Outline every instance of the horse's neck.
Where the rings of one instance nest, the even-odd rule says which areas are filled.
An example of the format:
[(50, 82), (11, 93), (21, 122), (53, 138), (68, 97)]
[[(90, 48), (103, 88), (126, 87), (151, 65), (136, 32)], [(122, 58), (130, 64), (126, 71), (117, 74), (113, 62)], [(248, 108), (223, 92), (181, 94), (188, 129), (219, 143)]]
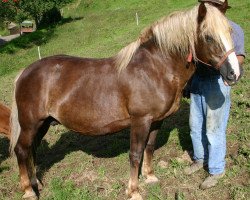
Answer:
[(180, 88), (184, 87), (193, 74), (195, 70), (195, 66), (193, 62), (188, 62), (188, 60), (184, 60), (180, 58), (182, 57), (178, 55), (171, 55), (169, 54), (165, 55), (161, 52), (160, 48), (156, 45), (153, 39), (151, 39), (142, 45), (143, 48), (147, 49), (151, 54), (151, 59), (153, 59), (158, 60), (154, 63), (158, 63), (158, 66), (156, 66), (161, 72), (166, 74), (166, 78), (170, 78), (169, 74), (173, 74), (171, 75), (179, 82)]
[(158, 46), (156, 45), (154, 40), (152, 39), (142, 45), (142, 47), (146, 48), (152, 55), (152, 59), (153, 58), (160, 60), (161, 60), (162, 65), (158, 67), (162, 67), (166, 69), (164, 70), (174, 73), (176, 77), (177, 76), (184, 80), (184, 81), (188, 81), (193, 74), (195, 70), (195, 66), (193, 62), (188, 61), (188, 56), (190, 55), (187, 55), (187, 59), (182, 59), (182, 57), (181, 55), (177, 55), (163, 54)]

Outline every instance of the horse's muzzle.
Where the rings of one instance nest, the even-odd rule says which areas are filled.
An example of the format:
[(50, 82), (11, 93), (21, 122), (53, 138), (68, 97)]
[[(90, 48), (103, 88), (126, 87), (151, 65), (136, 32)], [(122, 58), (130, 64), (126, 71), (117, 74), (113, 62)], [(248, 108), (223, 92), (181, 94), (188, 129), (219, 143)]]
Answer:
[(236, 73), (235, 75), (234, 70), (233, 70), (231, 71), (230, 71), (226, 77), (226, 80), (225, 80), (228, 84), (228, 85), (232, 86), (232, 85), (236, 84), (237, 80), (236, 79)]
[(235, 73), (233, 71), (231, 72), (225, 76), (226, 75), (221, 74), (223, 78), (224, 82), (226, 82), (226, 85), (232, 86), (236, 84), (237, 83), (237, 79), (235, 78), (237, 78)]
[(227, 75), (225, 79), (224, 78), (223, 76), (223, 79), (227, 82), (228, 85), (232, 86), (234, 85), (240, 80), (244, 73), (244, 70), (242, 66), (240, 66), (240, 74), (237, 80), (236, 74), (235, 74), (233, 69), (230, 70)]

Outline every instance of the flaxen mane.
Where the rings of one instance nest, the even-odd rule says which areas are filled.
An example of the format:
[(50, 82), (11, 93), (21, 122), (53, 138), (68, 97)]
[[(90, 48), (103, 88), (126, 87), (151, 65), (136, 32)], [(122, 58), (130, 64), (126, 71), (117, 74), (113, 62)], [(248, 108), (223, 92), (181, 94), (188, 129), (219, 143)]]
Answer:
[[(197, 28), (198, 24), (197, 20), (199, 4), (193, 8), (189, 10), (185, 11), (175, 12), (157, 21), (149, 27), (142, 31), (139, 38), (134, 42), (125, 47), (116, 55), (115, 60), (116, 66), (119, 72), (123, 70), (129, 63), (136, 51), (140, 46), (142, 44), (152, 38), (154, 38), (157, 44), (161, 50), (165, 55), (172, 54), (179, 55), (180, 59), (185, 59), (190, 52), (191, 51), (193, 55), (194, 59), (196, 59), (195, 46), (198, 37), (197, 32)], [(230, 34), (231, 29), (227, 19), (216, 7), (205, 4), (207, 9), (207, 13), (204, 21), (201, 23), (200, 28), (201, 31), (199, 37), (205, 40), (206, 36), (212, 37), (215, 42), (219, 44), (221, 49), (223, 49), (223, 46), (220, 35), (225, 35), (227, 42), (228, 40), (232, 46), (232, 42)]]

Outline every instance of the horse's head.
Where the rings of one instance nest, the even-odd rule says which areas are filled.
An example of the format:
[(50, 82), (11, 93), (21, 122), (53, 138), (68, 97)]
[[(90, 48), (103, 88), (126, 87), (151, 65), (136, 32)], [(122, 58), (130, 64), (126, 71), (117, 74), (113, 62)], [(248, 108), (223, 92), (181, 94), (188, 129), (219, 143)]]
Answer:
[(231, 29), (227, 19), (218, 9), (208, 4), (200, 3), (198, 11), (198, 35), (196, 49), (196, 54), (197, 60), (199, 60), (219, 70), (225, 82), (229, 85), (235, 84), (240, 75), (240, 70), (239, 65), (236, 54), (233, 49), (233, 44), (231, 36)]

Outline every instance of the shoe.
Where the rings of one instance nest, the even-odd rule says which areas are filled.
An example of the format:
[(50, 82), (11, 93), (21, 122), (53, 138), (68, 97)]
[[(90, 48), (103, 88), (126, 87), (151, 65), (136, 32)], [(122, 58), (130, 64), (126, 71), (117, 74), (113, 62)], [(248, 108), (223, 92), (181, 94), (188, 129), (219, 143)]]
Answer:
[(186, 175), (190, 175), (196, 172), (197, 171), (198, 171), (204, 167), (205, 166), (207, 165), (202, 162), (193, 162), (191, 165), (185, 168), (184, 169), (184, 174)]
[(200, 188), (204, 190), (215, 186), (216, 185), (217, 185), (219, 179), (223, 177), (225, 174), (225, 172), (222, 172), (224, 173), (212, 175), (208, 176), (200, 186)]

